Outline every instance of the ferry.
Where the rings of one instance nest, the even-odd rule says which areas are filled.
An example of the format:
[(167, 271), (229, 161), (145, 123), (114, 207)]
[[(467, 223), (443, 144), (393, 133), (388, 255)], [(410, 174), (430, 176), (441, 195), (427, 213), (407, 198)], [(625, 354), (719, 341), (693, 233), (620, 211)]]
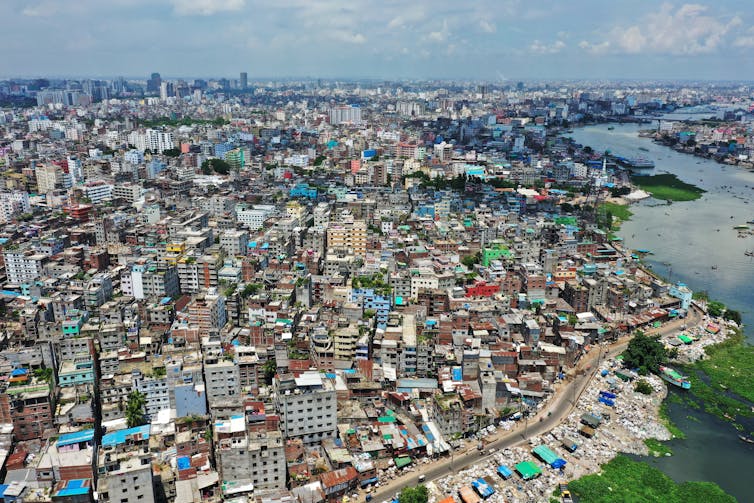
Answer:
[(690, 389), (691, 385), (687, 378), (683, 376), (679, 373), (673, 369), (665, 366), (660, 366), (659, 369), (660, 373), (660, 377), (672, 384), (683, 389)]

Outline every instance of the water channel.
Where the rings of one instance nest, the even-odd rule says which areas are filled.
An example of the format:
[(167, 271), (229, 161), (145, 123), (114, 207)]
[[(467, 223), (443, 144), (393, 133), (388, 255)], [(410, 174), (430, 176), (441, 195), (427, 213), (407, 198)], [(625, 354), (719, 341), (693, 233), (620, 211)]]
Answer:
[[(644, 157), (655, 161), (655, 173), (670, 173), (707, 191), (702, 198), (695, 201), (667, 204), (650, 199), (632, 206), (633, 218), (623, 225), (619, 233), (627, 247), (649, 249), (654, 253), (646, 260), (658, 273), (671, 280), (684, 282), (694, 290), (706, 290), (710, 296), (741, 312), (749, 341), (754, 343), (754, 259), (744, 254), (754, 249), (754, 236), (739, 238), (734, 226), (754, 219), (754, 172), (681, 153), (638, 136), (639, 130), (657, 127), (649, 124), (601, 125), (579, 128), (568, 134), (578, 143), (591, 146), (596, 152), (608, 150), (614, 154), (630, 157)], [(671, 457), (645, 459), (678, 481), (703, 480), (715, 482), (740, 501), (751, 501), (753, 497), (747, 475), (754, 460), (754, 445), (739, 441), (735, 430), (728, 424), (702, 411), (695, 410), (682, 403), (669, 403), (670, 418), (688, 435), (686, 439), (672, 440), (669, 445), (675, 454)]]

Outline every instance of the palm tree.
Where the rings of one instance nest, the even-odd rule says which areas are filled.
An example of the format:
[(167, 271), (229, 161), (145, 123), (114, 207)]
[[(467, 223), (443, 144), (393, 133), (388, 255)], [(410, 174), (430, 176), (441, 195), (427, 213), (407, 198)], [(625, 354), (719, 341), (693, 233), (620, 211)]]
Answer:
[(145, 412), (146, 398), (144, 394), (138, 391), (132, 391), (128, 396), (128, 401), (126, 407), (125, 414), (128, 427), (131, 428), (145, 424)]

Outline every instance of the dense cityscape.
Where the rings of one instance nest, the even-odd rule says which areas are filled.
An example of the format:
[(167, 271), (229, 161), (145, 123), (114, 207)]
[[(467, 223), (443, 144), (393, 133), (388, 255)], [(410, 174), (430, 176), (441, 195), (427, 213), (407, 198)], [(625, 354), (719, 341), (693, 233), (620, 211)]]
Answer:
[[(684, 153), (751, 168), (753, 94), (747, 85), (650, 82), (528, 82), (251, 81), (245, 72), (236, 79), (164, 79), (157, 72), (144, 79), (83, 80), (15, 79), (0, 82), (0, 130), (2, 286), (1, 425), (2, 501), (48, 502), (225, 501), (298, 502), (411, 500), (411, 488), (419, 484), (425, 501), (570, 501), (569, 481), (597, 471), (618, 453), (658, 451), (675, 430), (659, 411), (667, 384), (688, 388), (688, 378), (669, 367), (644, 367), (628, 339), (653, 342), (677, 362), (692, 363), (741, 324), (741, 314), (651, 270), (649, 250), (628, 248), (618, 232), (637, 200), (695, 200), (703, 191), (676, 179), (653, 184), (654, 161), (579, 145), (570, 134), (587, 124), (639, 124), (642, 135)], [(709, 114), (703, 122), (667, 119), (676, 109)], [(736, 220), (739, 236), (746, 239), (749, 227)], [(721, 491), (707, 489), (713, 498), (731, 498)], [(739, 409), (721, 408), (732, 421)]]

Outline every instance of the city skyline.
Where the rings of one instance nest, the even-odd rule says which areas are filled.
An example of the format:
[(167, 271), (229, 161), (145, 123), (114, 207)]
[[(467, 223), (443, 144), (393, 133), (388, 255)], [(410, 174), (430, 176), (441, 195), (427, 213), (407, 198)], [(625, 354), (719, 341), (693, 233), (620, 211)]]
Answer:
[(620, 2), (606, 6), (595, 1), (532, 7), (516, 0), (500, 2), (477, 2), (462, 7), (450, 2), (383, 2), (376, 8), (368, 2), (308, 2), (289, 0), (273, 3), (250, 0), (191, 0), (151, 3), (140, 0), (119, 0), (102, 4), (89, 0), (70, 5), (49, 1), (30, 3), (13, 0), (0, 6), (0, 26), (6, 34), (8, 52), (0, 65), (0, 77), (92, 77), (148, 75), (157, 70), (164, 76), (236, 76), (246, 70), (250, 81), (260, 78), (467, 79), (502, 83), (519, 79), (581, 79), (748, 80), (754, 78), (752, 17), (743, 1), (680, 3)]

